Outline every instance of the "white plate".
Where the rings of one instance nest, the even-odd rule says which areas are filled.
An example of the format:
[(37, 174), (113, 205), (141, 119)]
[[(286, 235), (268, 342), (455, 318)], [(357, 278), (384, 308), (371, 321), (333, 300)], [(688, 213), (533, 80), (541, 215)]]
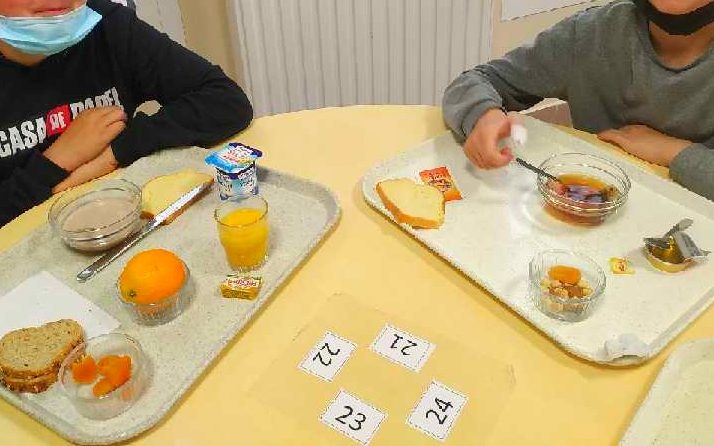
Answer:
[(712, 419), (714, 412), (714, 339), (704, 339), (689, 342), (678, 347), (668, 359), (659, 374), (621, 441), (619, 446), (702, 446), (714, 444), (714, 423)]
[[(537, 165), (556, 152), (581, 152), (608, 158), (626, 171), (632, 183), (628, 200), (617, 214), (597, 227), (574, 226), (557, 220), (545, 212), (536, 188), (536, 175), (515, 164), (496, 171), (484, 171), (473, 168), (463, 154), (462, 149), (449, 133), (436, 138), (372, 168), (363, 179), (363, 194), (368, 203), (392, 219), (375, 191), (376, 182), (389, 178), (407, 177), (418, 179), (418, 171), (447, 165), (465, 199), (447, 203), (445, 223), (438, 230), (416, 230), (402, 224), (404, 229), (478, 283), (568, 351), (589, 361), (622, 365), (642, 362), (652, 357), (708, 307), (714, 297), (714, 261), (705, 262), (678, 274), (666, 274), (651, 267), (642, 253), (642, 237), (664, 233), (681, 218), (690, 217), (696, 223), (687, 231), (703, 249), (714, 249), (714, 203), (686, 190), (672, 182), (658, 177), (630, 163), (611, 159), (595, 146), (534, 119), (523, 117), (529, 132), (529, 140), (521, 156)], [(599, 305), (588, 319), (575, 323), (560, 322), (542, 314), (528, 298), (528, 263), (538, 251), (557, 248), (577, 250), (593, 258), (607, 273), (607, 287)], [(628, 257), (634, 264), (636, 275), (610, 275), (608, 260), (612, 257)], [(628, 346), (642, 347), (628, 352)], [(622, 339), (635, 342), (623, 345)]]

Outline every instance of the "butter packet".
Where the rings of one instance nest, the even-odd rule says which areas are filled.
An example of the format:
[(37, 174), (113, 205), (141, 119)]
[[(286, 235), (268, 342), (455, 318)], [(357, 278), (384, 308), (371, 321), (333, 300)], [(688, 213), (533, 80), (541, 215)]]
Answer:
[(419, 172), (419, 176), (424, 183), (435, 187), (441, 191), (444, 196), (445, 201), (461, 200), (462, 198), (461, 194), (448, 170), (446, 166), (444, 166)]
[(617, 274), (628, 274), (630, 275), (635, 273), (635, 271), (632, 267), (630, 262), (624, 258), (620, 258), (614, 257), (609, 259), (610, 266), (612, 273)]
[(262, 285), (262, 278), (259, 276), (241, 276), (237, 274), (229, 274), (220, 286), (221, 295), (225, 298), (233, 298), (253, 300), (257, 297)]

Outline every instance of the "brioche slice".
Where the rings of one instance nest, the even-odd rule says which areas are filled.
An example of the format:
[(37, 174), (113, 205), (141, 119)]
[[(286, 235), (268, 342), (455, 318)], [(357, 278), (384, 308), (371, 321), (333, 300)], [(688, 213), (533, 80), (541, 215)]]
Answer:
[(66, 319), (49, 323), (39, 327), (26, 328), (13, 331), (8, 333), (0, 339), (0, 373), (4, 379), (17, 380), (38, 378), (56, 372), (62, 362), (71, 351), (84, 340), (82, 328), (76, 321)]
[(28, 393), (40, 393), (45, 391), (55, 383), (58, 379), (58, 370), (56, 370), (51, 373), (37, 377), (28, 379), (15, 379), (6, 377), (0, 378), (0, 382), (13, 392)]
[(377, 192), (386, 207), (398, 222), (408, 224), (415, 228), (435, 229), (441, 226), (444, 220), (445, 199), (442, 193), (434, 186), (418, 184), (408, 178), (386, 180), (379, 182), (376, 187)]
[(156, 177), (147, 182), (142, 189), (142, 212), (146, 218), (151, 218), (163, 211), (183, 195), (199, 185), (205, 183), (213, 181), (213, 176), (188, 169), (170, 174)]

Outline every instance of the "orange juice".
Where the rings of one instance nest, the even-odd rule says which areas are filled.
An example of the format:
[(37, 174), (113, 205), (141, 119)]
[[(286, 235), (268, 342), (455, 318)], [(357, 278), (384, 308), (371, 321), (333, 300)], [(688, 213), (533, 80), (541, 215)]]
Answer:
[(259, 266), (265, 259), (268, 246), (268, 225), (266, 211), (250, 208), (239, 208), (231, 211), (218, 219), (219, 223), (219, 238), (225, 250), (229, 263), (233, 269), (246, 270)]

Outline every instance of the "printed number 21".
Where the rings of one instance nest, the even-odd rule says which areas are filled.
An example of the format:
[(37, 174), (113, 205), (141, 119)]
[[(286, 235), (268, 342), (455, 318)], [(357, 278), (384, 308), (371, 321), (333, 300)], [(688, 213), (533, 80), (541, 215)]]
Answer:
[(361, 429), (363, 421), (366, 421), (366, 416), (361, 412), (356, 413), (354, 421), (357, 425), (356, 427), (352, 425), (352, 423), (348, 424), (343, 420), (348, 417), (352, 415), (354, 411), (352, 407), (345, 405), (344, 408), (348, 410), (348, 412), (335, 418), (339, 422), (342, 424), (346, 424), (351, 429), (356, 431)]
[(322, 365), (327, 366), (331, 365), (332, 358), (329, 357), (325, 358), (322, 355), (322, 350), (326, 350), (329, 355), (334, 356), (340, 354), (340, 349), (338, 348), (333, 352), (330, 348), (329, 344), (324, 343), (320, 349), (317, 353), (313, 358), (313, 361), (318, 359)]
[(395, 338), (390, 347), (391, 349), (397, 348), (397, 345), (400, 340), (404, 339), (404, 341), (410, 344), (401, 348), (401, 353), (406, 356), (409, 356), (407, 349), (417, 346), (417, 343), (414, 342), (399, 335), (395, 333), (393, 338)]
[(450, 408), (453, 407), (452, 403), (441, 400), (439, 398), (435, 398), (435, 402), (440, 410), (445, 413), (440, 415), (439, 413), (432, 409), (428, 410), (426, 413), (426, 418), (429, 418), (429, 415), (432, 414), (435, 416), (439, 424), (442, 425), (446, 421), (447, 417), (446, 411)]

